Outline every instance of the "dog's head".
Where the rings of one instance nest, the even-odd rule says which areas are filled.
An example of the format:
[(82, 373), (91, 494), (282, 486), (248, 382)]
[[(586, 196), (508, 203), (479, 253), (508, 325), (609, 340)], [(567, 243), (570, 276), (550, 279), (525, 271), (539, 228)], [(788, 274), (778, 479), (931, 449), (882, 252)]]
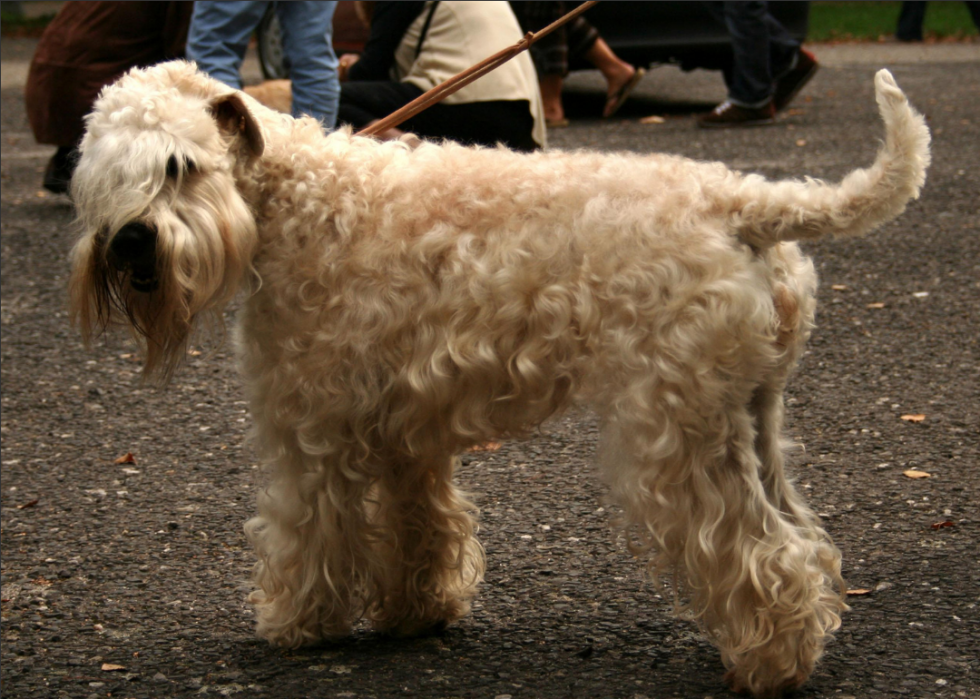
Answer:
[(264, 141), (262, 128), (246, 104), (247, 98), (198, 72), (192, 64), (177, 61), (131, 71), (103, 91), (87, 119), (80, 158), (70, 186), (82, 231), (74, 251), (71, 284), (72, 315), (86, 340), (118, 321), (129, 325), (145, 349), (146, 373), (168, 376), (183, 357), (194, 322), (219, 308), (233, 296), (249, 268), (256, 242), (256, 227), (251, 209), (238, 189), (241, 173), (263, 153)]

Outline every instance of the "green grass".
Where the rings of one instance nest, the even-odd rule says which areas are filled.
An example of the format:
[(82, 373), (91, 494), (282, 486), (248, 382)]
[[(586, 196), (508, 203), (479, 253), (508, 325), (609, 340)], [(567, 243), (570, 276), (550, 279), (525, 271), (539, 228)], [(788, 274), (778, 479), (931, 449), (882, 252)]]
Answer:
[(43, 30), (53, 18), (54, 14), (28, 18), (4, 11), (0, 11), (0, 24), (3, 36), (39, 36)]
[[(808, 40), (816, 42), (842, 40), (877, 40), (894, 34), (900, 9), (901, 2), (851, 1), (828, 1), (811, 3)], [(923, 30), (926, 39), (963, 38), (969, 36), (976, 36), (978, 32), (964, 3), (948, 1), (933, 1), (928, 3)]]

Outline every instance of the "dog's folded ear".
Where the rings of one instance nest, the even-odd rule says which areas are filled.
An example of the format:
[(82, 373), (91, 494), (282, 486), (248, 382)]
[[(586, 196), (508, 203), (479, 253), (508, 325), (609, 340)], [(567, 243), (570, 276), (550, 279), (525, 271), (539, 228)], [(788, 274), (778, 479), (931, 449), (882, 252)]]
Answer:
[(234, 137), (242, 137), (250, 158), (258, 158), (264, 150), (264, 140), (261, 129), (257, 121), (251, 113), (239, 94), (235, 93), (229, 93), (214, 100), (211, 104), (210, 109), (220, 129), (224, 132)]

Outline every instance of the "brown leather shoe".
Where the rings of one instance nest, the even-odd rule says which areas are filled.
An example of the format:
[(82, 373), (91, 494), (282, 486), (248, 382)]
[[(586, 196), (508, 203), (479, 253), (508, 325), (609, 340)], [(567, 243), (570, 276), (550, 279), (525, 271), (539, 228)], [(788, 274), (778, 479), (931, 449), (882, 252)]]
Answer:
[(777, 112), (786, 109), (799, 92), (814, 75), (820, 67), (817, 60), (810, 52), (800, 49), (795, 66), (776, 80), (775, 90), (773, 101)]
[(697, 118), (697, 125), (702, 128), (725, 128), (769, 125), (775, 123), (775, 109), (772, 101), (760, 108), (743, 108), (727, 100), (708, 113)]

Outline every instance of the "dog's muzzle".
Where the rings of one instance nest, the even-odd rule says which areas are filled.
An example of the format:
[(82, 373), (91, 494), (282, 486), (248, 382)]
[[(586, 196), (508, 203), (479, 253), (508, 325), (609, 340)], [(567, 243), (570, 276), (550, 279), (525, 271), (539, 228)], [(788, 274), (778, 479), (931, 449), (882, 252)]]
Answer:
[(115, 235), (109, 245), (109, 260), (119, 271), (130, 271), (130, 284), (137, 292), (151, 292), (157, 289), (158, 283), (156, 272), (156, 231), (140, 222), (125, 224)]

